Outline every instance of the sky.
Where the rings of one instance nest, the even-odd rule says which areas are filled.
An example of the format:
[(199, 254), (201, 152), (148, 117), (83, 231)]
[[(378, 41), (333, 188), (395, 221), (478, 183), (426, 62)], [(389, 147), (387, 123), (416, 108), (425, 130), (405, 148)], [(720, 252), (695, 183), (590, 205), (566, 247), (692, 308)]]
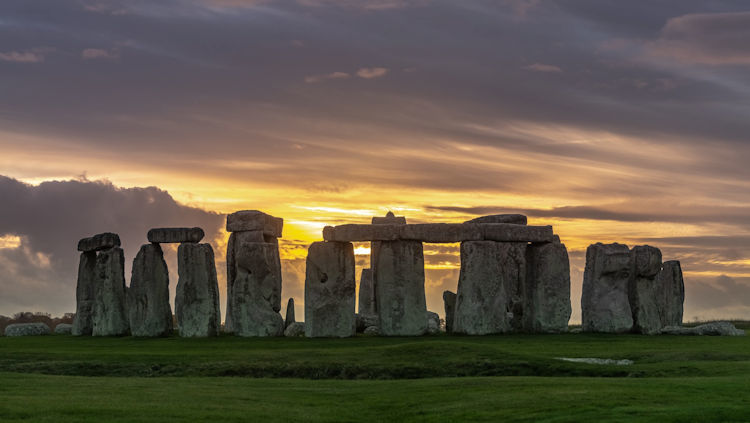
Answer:
[[(215, 249), (221, 292), (225, 292), (225, 213), (253, 208), (286, 219), (281, 244), (284, 300), (294, 296), (298, 317), (303, 315), (306, 246), (319, 239), (324, 225), (366, 222), (391, 210), (413, 222), (461, 222), (485, 214), (524, 213), (532, 225), (552, 225), (568, 248), (571, 260), (572, 322), (580, 321), (580, 297), (586, 246), (600, 241), (660, 247), (665, 260), (681, 260), (686, 286), (685, 319), (750, 318), (750, 24), (750, 5), (745, 1), (670, 0), (641, 2), (614, 0), (178, 0), (3, 0), (0, 4), (0, 314), (40, 310), (56, 315), (74, 311), (78, 239), (103, 231), (119, 232), (126, 255), (126, 273), (149, 228), (161, 226), (202, 226)], [(442, 291), (456, 289), (459, 269), (458, 244), (425, 245), (427, 306), (443, 316)], [(176, 247), (166, 249), (173, 293), (176, 282)], [(357, 274), (369, 262), (368, 244), (357, 244)]]

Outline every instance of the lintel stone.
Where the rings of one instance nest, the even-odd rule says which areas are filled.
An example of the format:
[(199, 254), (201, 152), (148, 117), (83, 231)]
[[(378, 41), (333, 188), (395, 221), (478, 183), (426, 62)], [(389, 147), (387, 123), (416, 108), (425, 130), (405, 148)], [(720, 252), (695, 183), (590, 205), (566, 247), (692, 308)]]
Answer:
[(278, 238), (282, 237), (283, 222), (282, 218), (275, 217), (256, 210), (243, 210), (228, 215), (227, 218), (226, 230), (229, 232), (252, 231), (263, 231), (264, 235), (272, 236)]
[(115, 247), (119, 247), (121, 245), (119, 236), (117, 234), (108, 232), (98, 234), (91, 237), (81, 239), (78, 243), (77, 250), (82, 252), (99, 251)]
[(325, 241), (350, 242), (383, 241), (405, 240), (418, 241), (430, 243), (448, 243), (470, 241), (488, 240), (502, 242), (553, 242), (552, 226), (531, 226), (499, 223), (493, 224), (462, 224), (432, 223), (430, 224), (377, 224), (373, 225), (359, 224), (352, 224), (324, 227), (323, 236)]
[(154, 243), (181, 243), (186, 242), (193, 243), (197, 243), (201, 241), (205, 235), (203, 230), (197, 226), (192, 228), (155, 228), (148, 231), (147, 237), (149, 242)]

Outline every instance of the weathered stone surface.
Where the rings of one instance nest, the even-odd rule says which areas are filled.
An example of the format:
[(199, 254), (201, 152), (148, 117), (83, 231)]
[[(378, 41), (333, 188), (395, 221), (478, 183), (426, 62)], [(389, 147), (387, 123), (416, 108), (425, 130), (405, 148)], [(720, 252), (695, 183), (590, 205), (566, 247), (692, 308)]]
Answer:
[(220, 317), (219, 294), (215, 265), (214, 254), (210, 244), (182, 243), (178, 249), (178, 273), (179, 277), (176, 292), (175, 306), (180, 336), (187, 337), (201, 337), (218, 336), (220, 329)]
[(54, 332), (55, 334), (64, 335), (70, 335), (72, 332), (73, 324), (61, 323), (55, 327)]
[(503, 223), (523, 225), (527, 225), (527, 217), (523, 215), (519, 214), (500, 214), (496, 215), (492, 215), (484, 216), (473, 219), (464, 223), (478, 223), (482, 224), (489, 223)]
[(554, 238), (553, 231), (551, 226), (531, 226), (508, 224), (499, 223), (497, 224), (479, 224), (481, 230), (483, 239), (501, 242), (530, 242), (537, 243), (552, 242)]
[(315, 242), (309, 247), (306, 265), (305, 294), (305, 329), (307, 337), (346, 337), (354, 335), (356, 326), (355, 313), (355, 293), (356, 287), (353, 245), (349, 243), (331, 242)]
[(427, 327), (427, 334), (436, 334), (440, 333), (440, 319), (438, 314), (431, 311), (426, 311)]
[(226, 231), (230, 232), (249, 231), (261, 231), (266, 235), (278, 238), (282, 237), (283, 223), (283, 219), (272, 216), (256, 210), (246, 210), (242, 211), (238, 211), (227, 216)]
[(127, 293), (127, 307), (130, 330), (133, 336), (150, 337), (168, 336), (173, 330), (172, 312), (169, 300), (169, 278), (168, 271), (161, 247), (157, 244), (145, 244), (141, 248), (133, 261), (131, 283)]
[(367, 225), (353, 224), (324, 227), (323, 236), (326, 241), (353, 242), (406, 240), (437, 243), (448, 243), (479, 240), (491, 240), (501, 242), (552, 242), (553, 235), (551, 226), (530, 226), (501, 223), (475, 224), (466, 223), (460, 224), (438, 223), (429, 224), (385, 224)]
[(129, 327), (126, 311), (126, 290), (124, 274), (124, 251), (120, 248), (114, 248), (102, 251), (97, 255), (96, 263), (95, 299), (94, 306), (92, 336), (118, 336), (127, 334)]
[(356, 331), (359, 333), (363, 332), (367, 327), (374, 326), (379, 326), (379, 319), (377, 315), (358, 314), (355, 315), (356, 323)]
[(662, 266), (662, 255), (658, 248), (645, 245), (643, 246), (635, 246), (631, 251), (633, 268), (629, 288), (629, 298), (633, 319), (633, 330), (638, 333), (647, 334), (658, 334), (661, 328), (660, 309), (664, 308), (662, 304), (661, 290), (658, 284), (657, 276)]
[(114, 233), (101, 233), (88, 238), (79, 239), (77, 250), (83, 252), (98, 251), (121, 246), (120, 239), (118, 235)]
[(371, 222), (374, 224), (406, 224), (406, 218), (403, 216), (395, 216), (390, 210), (385, 217), (373, 217)]
[(305, 336), (305, 324), (301, 322), (293, 322), (285, 329), (283, 335), (286, 337), (301, 337)]
[(231, 261), (234, 265), (230, 272), (228, 280), (227, 322), (225, 326), (228, 331), (240, 336), (282, 336), (285, 328), (284, 321), (280, 314), (282, 279), (278, 245), (273, 243), (243, 242), (240, 233), (235, 233), (234, 242), (230, 242), (229, 248), (234, 250), (234, 256)]
[(296, 322), (295, 317), (294, 300), (293, 298), (289, 298), (287, 305), (286, 312), (286, 317), (284, 321), (284, 325), (285, 329), (289, 327), (291, 324)]
[(149, 242), (154, 243), (198, 243), (204, 238), (204, 231), (198, 227), (194, 227), (192, 228), (155, 228), (148, 231), (147, 237)]
[(376, 302), (380, 324), (379, 329), (381, 334), (388, 336), (416, 336), (424, 334), (427, 328), (427, 323), (425, 318), (426, 312), (424, 264), (423, 247), (421, 242), (411, 241), (382, 241), (372, 259), (373, 276), (376, 292)]
[(8, 325), (5, 329), (5, 336), (11, 337), (28, 336), (34, 336), (47, 335), (51, 332), (49, 327), (45, 323), (37, 322), (35, 323), (20, 323), (12, 324)]
[(90, 251), (88, 252), (82, 252), (80, 256), (76, 293), (76, 313), (71, 334), (78, 336), (85, 335), (91, 335), (93, 330), (93, 319), (95, 299), (95, 292), (97, 276), (96, 267), (96, 252)]
[(663, 263), (662, 268), (658, 276), (658, 295), (661, 300), (660, 319), (662, 326), (678, 326), (682, 325), (684, 296), (685, 297), (683, 276), (679, 261), (668, 261)]
[(359, 314), (370, 315), (376, 315), (375, 298), (375, 293), (374, 289), (372, 269), (366, 268), (362, 270), (360, 281), (359, 294), (358, 299), (359, 303), (358, 310)]
[[(261, 231), (242, 231), (231, 233), (228, 242), (226, 255), (227, 271), (227, 298), (226, 309), (225, 330), (228, 334), (233, 332), (232, 326), (232, 303), (229, 299), (233, 298), (233, 287), (237, 274), (236, 255), (238, 251), (243, 254), (248, 254), (247, 250), (243, 253), (241, 246), (252, 243), (264, 243), (266, 238)], [(278, 286), (279, 298), (279, 308), (280, 306), (281, 280), (279, 276)], [(278, 244), (275, 237), (270, 237), (274, 242), (277, 246)], [(278, 273), (280, 276), (280, 259)]]
[(453, 326), (453, 332), (472, 335), (480, 335), (509, 332), (520, 328), (522, 320), (522, 289), (526, 276), (526, 244), (518, 243), (502, 243), (490, 241), (474, 241), (461, 243), (461, 262)]
[(450, 291), (444, 291), (443, 294), (444, 305), (445, 315), (445, 319), (446, 333), (453, 333), (453, 325), (455, 314), (455, 310), (457, 294)]
[(584, 332), (603, 332), (616, 333), (629, 332), (634, 324), (628, 295), (629, 283), (633, 269), (630, 251), (626, 245), (618, 244), (604, 244), (598, 243), (589, 246), (587, 250), (581, 303), (582, 311), (582, 328)]
[(367, 335), (376, 336), (380, 335), (380, 330), (378, 326), (368, 326), (363, 332), (363, 334)]
[(713, 336), (745, 336), (745, 330), (737, 329), (731, 322), (722, 321), (718, 322), (712, 322), (692, 327), (669, 326), (662, 328), (660, 332), (663, 334), (676, 335), (693, 335), (698, 336), (702, 335)]
[(566, 332), (571, 314), (570, 283), (570, 267), (566, 246), (558, 241), (552, 243), (532, 244), (527, 247), (526, 256), (527, 277), (524, 289), (523, 328), (525, 332), (549, 333)]

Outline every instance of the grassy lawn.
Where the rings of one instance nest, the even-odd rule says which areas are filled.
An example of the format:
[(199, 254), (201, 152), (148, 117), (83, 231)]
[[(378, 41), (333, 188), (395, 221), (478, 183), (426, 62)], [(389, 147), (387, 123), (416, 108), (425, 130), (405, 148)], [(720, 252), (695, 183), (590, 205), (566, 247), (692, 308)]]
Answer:
[[(443, 336), (415, 338), (291, 339), (247, 339), (225, 336), (215, 339), (78, 338), (67, 336), (0, 338), (0, 421), (247, 421), (620, 421), (750, 421), (750, 337), (699, 337), (568, 334), (471, 337)], [(598, 365), (558, 361), (555, 357), (589, 357), (634, 360), (631, 366)]]

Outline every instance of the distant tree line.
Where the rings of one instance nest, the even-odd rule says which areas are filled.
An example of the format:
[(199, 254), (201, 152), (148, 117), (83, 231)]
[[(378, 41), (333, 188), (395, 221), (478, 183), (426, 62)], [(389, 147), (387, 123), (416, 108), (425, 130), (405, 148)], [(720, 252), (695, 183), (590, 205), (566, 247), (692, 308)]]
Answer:
[(47, 324), (53, 330), (58, 324), (63, 323), (72, 324), (76, 313), (66, 313), (61, 317), (52, 317), (50, 313), (40, 312), (31, 312), (25, 311), (16, 313), (11, 317), (4, 316), (0, 315), (0, 336), (4, 335), (5, 329), (8, 325), (18, 323), (34, 323), (39, 322)]

